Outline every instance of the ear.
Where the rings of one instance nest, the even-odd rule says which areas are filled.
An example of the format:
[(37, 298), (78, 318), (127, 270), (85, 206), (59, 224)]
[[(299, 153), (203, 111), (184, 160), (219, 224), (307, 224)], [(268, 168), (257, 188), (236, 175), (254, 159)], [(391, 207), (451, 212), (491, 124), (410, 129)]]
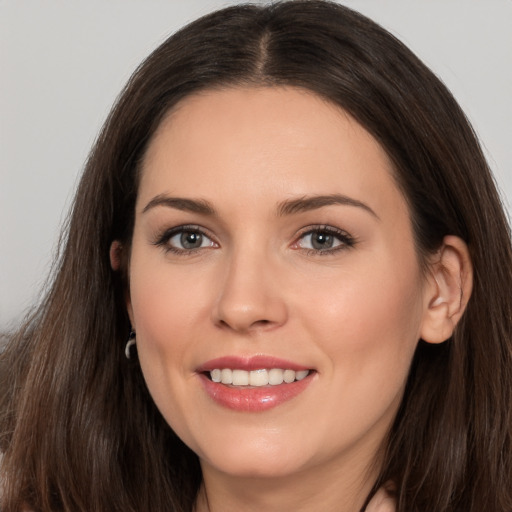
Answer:
[(112, 270), (117, 271), (120, 269), (121, 263), (122, 246), (121, 241), (115, 240), (111, 243), (109, 254), (110, 259), (110, 263)]
[(471, 294), (473, 281), (473, 270), (468, 248), (463, 240), (455, 236), (446, 236), (440, 249), (432, 259), (430, 265), (430, 270), (425, 288), (425, 301), (426, 307), (423, 318), (420, 335), (423, 340), (430, 343), (442, 343), (452, 335), (457, 324), (464, 312)]
[[(116, 272), (120, 270), (123, 253), (123, 247), (120, 241), (114, 240), (111, 244), (109, 253), (111, 268)], [(129, 287), (126, 283), (125, 297), (125, 301), (131, 325), (135, 330), (133, 319), (133, 315), (130, 296)]]

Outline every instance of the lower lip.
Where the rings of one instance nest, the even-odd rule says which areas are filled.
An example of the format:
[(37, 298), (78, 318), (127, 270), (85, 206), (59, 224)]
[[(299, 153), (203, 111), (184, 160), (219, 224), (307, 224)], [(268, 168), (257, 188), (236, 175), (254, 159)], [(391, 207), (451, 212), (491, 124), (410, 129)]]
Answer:
[(259, 387), (236, 387), (214, 382), (203, 374), (199, 374), (204, 388), (211, 399), (221, 406), (234, 410), (242, 412), (259, 412), (269, 410), (294, 398), (306, 389), (311, 382), (313, 375), (312, 371), (308, 376), (301, 380), (291, 383), (271, 386), (271, 385)]

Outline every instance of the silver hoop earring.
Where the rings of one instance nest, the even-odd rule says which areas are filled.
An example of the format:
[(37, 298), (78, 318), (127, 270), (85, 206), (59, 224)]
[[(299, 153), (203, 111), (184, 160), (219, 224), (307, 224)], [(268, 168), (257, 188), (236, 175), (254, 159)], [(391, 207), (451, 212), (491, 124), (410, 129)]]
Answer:
[(125, 347), (125, 355), (127, 359), (131, 359), (130, 352), (131, 347), (136, 345), (136, 335), (135, 331), (131, 330), (129, 336), (128, 340)]

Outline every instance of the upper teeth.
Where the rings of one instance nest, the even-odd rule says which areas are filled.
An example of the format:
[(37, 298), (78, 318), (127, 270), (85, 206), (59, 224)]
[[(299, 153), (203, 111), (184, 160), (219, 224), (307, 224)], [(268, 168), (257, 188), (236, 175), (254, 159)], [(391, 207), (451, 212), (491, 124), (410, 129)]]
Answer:
[(259, 369), (251, 371), (247, 371), (239, 369), (215, 369), (210, 372), (210, 376), (213, 382), (238, 386), (255, 386), (276, 385), (284, 383), (290, 383), (304, 379), (309, 374), (309, 370), (296, 371), (289, 369), (283, 369), (274, 368), (270, 369)]

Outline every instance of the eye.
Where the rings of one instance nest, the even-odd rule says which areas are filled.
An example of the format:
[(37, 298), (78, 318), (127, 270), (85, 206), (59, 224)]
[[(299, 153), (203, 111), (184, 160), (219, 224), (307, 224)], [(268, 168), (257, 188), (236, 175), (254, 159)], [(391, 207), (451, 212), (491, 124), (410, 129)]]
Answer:
[(180, 226), (166, 231), (156, 240), (155, 245), (162, 246), (165, 250), (181, 254), (196, 251), (200, 249), (217, 246), (217, 244), (198, 227), (188, 226)]
[(205, 236), (201, 233), (194, 231), (182, 231), (181, 233), (177, 233), (169, 239), (168, 243), (174, 247), (190, 250), (191, 249), (197, 249), (202, 247), (209, 246), (211, 241)]
[(318, 253), (332, 253), (340, 250), (349, 248), (355, 246), (355, 241), (351, 235), (344, 231), (331, 227), (317, 227), (319, 228), (310, 229), (300, 236), (299, 240), (292, 246), (295, 248), (303, 249), (313, 254)]

